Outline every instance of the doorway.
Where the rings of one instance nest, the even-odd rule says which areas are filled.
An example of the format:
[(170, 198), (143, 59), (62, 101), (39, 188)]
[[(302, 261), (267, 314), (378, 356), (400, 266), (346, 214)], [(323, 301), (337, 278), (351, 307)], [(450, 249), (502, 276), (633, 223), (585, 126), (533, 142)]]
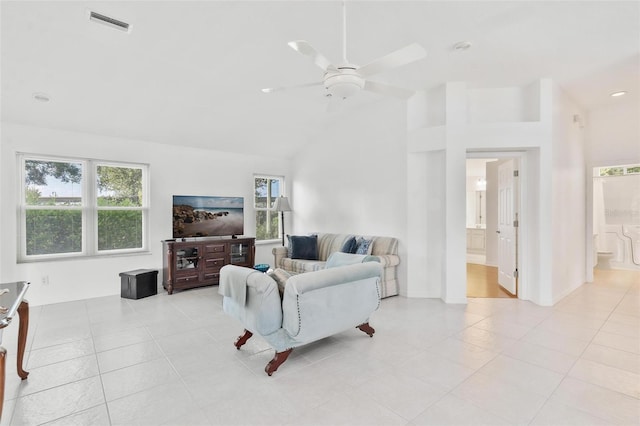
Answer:
[(518, 294), (518, 241), (520, 200), (519, 181), (519, 158), (502, 154), (471, 154), (467, 155), (466, 172), (466, 224), (467, 246), (467, 297), (494, 298), (516, 298)]
[(640, 270), (640, 163), (630, 165), (619, 165), (593, 168), (592, 181), (592, 213), (593, 223), (592, 228), (593, 266), (598, 269), (613, 269)]

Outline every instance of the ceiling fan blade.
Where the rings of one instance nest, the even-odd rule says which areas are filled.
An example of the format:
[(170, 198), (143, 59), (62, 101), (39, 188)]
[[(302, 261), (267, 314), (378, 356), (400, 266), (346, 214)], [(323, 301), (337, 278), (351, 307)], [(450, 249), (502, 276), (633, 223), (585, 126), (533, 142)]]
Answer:
[(260, 89), (264, 93), (271, 93), (275, 92), (292, 90), (307, 87), (317, 86), (321, 86), (324, 84), (321, 82), (315, 82), (311, 83), (306, 83), (292, 86), (288, 86), (274, 87)]
[(413, 95), (415, 91), (409, 89), (401, 88), (367, 80), (365, 83), (364, 90), (370, 91), (379, 94), (387, 96), (395, 97), (403, 99), (407, 99)]
[(367, 77), (389, 69), (401, 66), (424, 58), (427, 54), (426, 50), (421, 45), (414, 43), (384, 56), (358, 69), (358, 73), (363, 77)]
[(313, 60), (315, 64), (321, 68), (326, 71), (330, 70), (337, 71), (336, 67), (323, 55), (316, 50), (311, 44), (304, 40), (298, 40), (296, 41), (292, 41), (288, 43), (291, 48), (304, 55), (309, 57)]

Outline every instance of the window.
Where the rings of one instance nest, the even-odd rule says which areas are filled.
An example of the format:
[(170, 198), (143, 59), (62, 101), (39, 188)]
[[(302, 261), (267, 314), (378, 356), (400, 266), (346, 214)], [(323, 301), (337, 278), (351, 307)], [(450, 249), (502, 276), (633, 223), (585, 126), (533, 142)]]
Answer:
[(279, 231), (280, 227), (278, 212), (274, 210), (274, 202), (277, 197), (284, 194), (284, 178), (273, 176), (256, 176), (254, 178), (254, 207), (256, 214), (256, 240), (274, 240), (280, 237)]
[(136, 164), (113, 163), (82, 159), (67, 159), (19, 155), (19, 163), (21, 172), (20, 209), (19, 257), (22, 261), (74, 256), (110, 254), (143, 251), (147, 249), (146, 230), (148, 211), (147, 191), (148, 169), (146, 165)]
[(599, 176), (621, 176), (631, 174), (636, 174), (640, 173), (640, 165), (630, 165), (627, 166), (603, 167), (599, 168)]

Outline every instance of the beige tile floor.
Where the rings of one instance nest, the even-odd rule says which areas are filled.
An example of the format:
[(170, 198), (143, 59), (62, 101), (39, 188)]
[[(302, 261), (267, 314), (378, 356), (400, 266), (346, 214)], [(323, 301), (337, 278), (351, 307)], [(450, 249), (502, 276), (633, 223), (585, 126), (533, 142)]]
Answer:
[(329, 425), (454, 425), (472, 424), (505, 425), (525, 424), (538, 425), (640, 424), (640, 273), (597, 271), (596, 283), (583, 286), (553, 307), (540, 307), (525, 301), (509, 299), (470, 299), (469, 305), (447, 305), (436, 299), (386, 298), (370, 320), (377, 331), (373, 339), (354, 329), (295, 350), (290, 359), (270, 378), (262, 370), (273, 353), (261, 338), (253, 337), (239, 352), (231, 345), (243, 327), (223, 314), (217, 288), (204, 288), (135, 300), (106, 297), (32, 308), (26, 362), (29, 378), (21, 383), (15, 372), (16, 326), (6, 328), (2, 343), (8, 350), (6, 400), (1, 425), (231, 425), (236, 424)]

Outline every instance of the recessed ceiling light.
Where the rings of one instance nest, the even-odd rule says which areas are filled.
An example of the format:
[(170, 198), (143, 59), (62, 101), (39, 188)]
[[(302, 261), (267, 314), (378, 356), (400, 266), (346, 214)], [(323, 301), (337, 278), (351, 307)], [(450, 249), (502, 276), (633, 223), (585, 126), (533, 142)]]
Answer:
[(33, 99), (40, 102), (49, 102), (50, 100), (50, 96), (44, 93), (40, 92), (35, 92), (37, 93), (33, 93)]
[(264, 88), (260, 90), (264, 93), (270, 93), (274, 91), (274, 89), (272, 88)]
[(459, 51), (465, 51), (471, 48), (472, 44), (471, 42), (467, 41), (463, 41), (456, 43), (453, 47), (454, 50)]
[(628, 92), (624, 91), (619, 91), (617, 92), (611, 93), (611, 95), (609, 96), (616, 97), (622, 96), (624, 95)]

